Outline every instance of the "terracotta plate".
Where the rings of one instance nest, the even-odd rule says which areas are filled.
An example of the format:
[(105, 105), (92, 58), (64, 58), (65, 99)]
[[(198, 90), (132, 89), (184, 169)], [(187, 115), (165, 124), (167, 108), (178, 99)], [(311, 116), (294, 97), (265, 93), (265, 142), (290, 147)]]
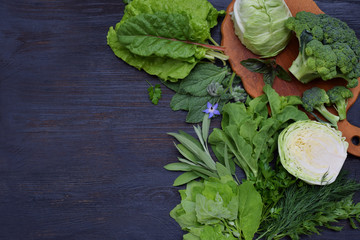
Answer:
[[(229, 62), (234, 72), (241, 76), (245, 89), (253, 98), (263, 94), (262, 89), (264, 85), (261, 74), (256, 73), (252, 73), (241, 65), (240, 62), (245, 59), (258, 57), (250, 52), (247, 48), (244, 47), (234, 32), (234, 29), (230, 14), (233, 10), (234, 1), (227, 7), (227, 13), (221, 27), (222, 37), (222, 44), (225, 48), (225, 54), (229, 56)], [(301, 96), (304, 90), (317, 86), (326, 90), (327, 90), (337, 85), (346, 85), (346, 81), (342, 79), (336, 79), (329, 81), (316, 80), (307, 84), (303, 84), (294, 78), (289, 82), (276, 78), (272, 87), (281, 95), (296, 95)], [(355, 145), (352, 140), (360, 137), (360, 128), (352, 125), (346, 120), (338, 122), (339, 130), (341, 130), (349, 143), (348, 152), (356, 156), (360, 156), (360, 145)], [(276, 62), (285, 69), (288, 69), (297, 56), (299, 47), (297, 38), (293, 36), (288, 45), (276, 58)], [(323, 13), (313, 0), (302, 0), (301, 3), (297, 0), (285, 0), (293, 16), (300, 11), (306, 11), (316, 13), (316, 14)], [(354, 96), (350, 101), (349, 99), (348, 108), (355, 103), (360, 91), (360, 83), (357, 87), (352, 89)], [(334, 108), (328, 110), (335, 112)]]

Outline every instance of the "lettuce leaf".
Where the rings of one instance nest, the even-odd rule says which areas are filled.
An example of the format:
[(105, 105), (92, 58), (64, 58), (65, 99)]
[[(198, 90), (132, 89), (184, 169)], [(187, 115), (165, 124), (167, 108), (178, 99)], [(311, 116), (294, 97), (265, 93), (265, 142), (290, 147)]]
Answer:
[(194, 31), (191, 38), (200, 42), (204, 42), (210, 38), (210, 29), (217, 25), (217, 19), (220, 14), (224, 14), (224, 11), (217, 11), (209, 1), (205, 0), (194, 0), (190, 1), (186, 0), (134, 0), (129, 4), (125, 7), (125, 13), (121, 21), (121, 23), (134, 16), (144, 13), (152, 14), (157, 12), (172, 13), (176, 13), (186, 15), (190, 21), (190, 26)]
[(187, 184), (186, 190), (180, 190), (181, 199), (181, 203), (176, 206), (169, 214), (173, 217), (183, 229), (189, 233), (184, 235), (184, 239), (196, 239), (200, 240), (219, 239), (236, 239), (242, 235), (246, 240), (252, 239), (260, 224), (261, 215), (263, 206), (260, 194), (256, 190), (251, 182), (245, 182), (239, 185), (235, 182), (231, 175), (226, 175), (219, 178), (211, 178), (201, 181), (193, 181)]

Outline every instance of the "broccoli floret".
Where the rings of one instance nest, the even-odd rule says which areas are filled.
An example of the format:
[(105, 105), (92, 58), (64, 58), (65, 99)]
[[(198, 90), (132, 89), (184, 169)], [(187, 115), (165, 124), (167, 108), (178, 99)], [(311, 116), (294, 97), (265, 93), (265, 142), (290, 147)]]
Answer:
[(329, 98), (330, 103), (335, 105), (334, 106), (334, 107), (337, 111), (339, 115), (340, 120), (344, 120), (346, 117), (346, 109), (348, 101), (349, 98), (353, 97), (353, 93), (347, 88), (343, 86), (336, 86), (326, 92)]
[(320, 78), (325, 81), (336, 78), (342, 78), (348, 81), (347, 87), (352, 88), (357, 86), (360, 75), (360, 42), (357, 38), (355, 33), (345, 22), (325, 14), (315, 14), (303, 11), (296, 14), (296, 17), (291, 17), (287, 20), (286, 25), (289, 29), (294, 31), (299, 41), (299, 54), (293, 63), (289, 70), (300, 82), (307, 83), (317, 78)]
[(337, 127), (337, 124), (339, 120), (339, 116), (335, 115), (328, 111), (325, 105), (329, 104), (330, 102), (329, 98), (325, 90), (317, 87), (314, 87), (305, 91), (304, 92), (302, 98), (302, 104), (305, 110), (311, 113), (315, 116), (314, 110), (316, 110), (326, 119), (334, 126)]

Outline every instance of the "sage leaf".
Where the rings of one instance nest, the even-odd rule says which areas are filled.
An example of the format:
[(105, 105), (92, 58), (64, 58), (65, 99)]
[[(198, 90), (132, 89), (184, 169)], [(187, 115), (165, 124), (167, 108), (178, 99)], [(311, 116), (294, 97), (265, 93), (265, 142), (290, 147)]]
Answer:
[(176, 178), (173, 184), (173, 186), (179, 186), (187, 183), (192, 181), (193, 180), (194, 180), (200, 176), (193, 172), (186, 172), (182, 174)]
[(176, 162), (177, 163), (171, 163), (164, 166), (165, 169), (171, 171), (190, 171), (192, 170), (190, 166), (189, 165), (185, 163), (181, 163), (180, 161), (180, 163)]

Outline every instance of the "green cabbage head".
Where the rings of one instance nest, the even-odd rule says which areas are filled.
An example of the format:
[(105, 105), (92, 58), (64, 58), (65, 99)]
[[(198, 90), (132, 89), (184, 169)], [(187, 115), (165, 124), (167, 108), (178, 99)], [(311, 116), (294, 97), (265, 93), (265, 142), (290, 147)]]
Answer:
[(278, 140), (278, 144), (280, 160), (285, 169), (294, 176), (310, 184), (319, 185), (325, 185), (334, 182), (338, 175), (342, 167), (347, 156), (347, 152), (348, 144), (340, 131), (333, 128), (328, 124), (310, 120), (303, 120), (291, 124), (280, 133)]
[(290, 30), (285, 27), (285, 21), (292, 16), (291, 13), (284, 0), (236, 0), (234, 6), (234, 10), (232, 14), (232, 19), (234, 23), (235, 32), (244, 46), (246, 46), (249, 50), (263, 58), (276, 56), (281, 51), (285, 48), (289, 41), (291, 34)]

